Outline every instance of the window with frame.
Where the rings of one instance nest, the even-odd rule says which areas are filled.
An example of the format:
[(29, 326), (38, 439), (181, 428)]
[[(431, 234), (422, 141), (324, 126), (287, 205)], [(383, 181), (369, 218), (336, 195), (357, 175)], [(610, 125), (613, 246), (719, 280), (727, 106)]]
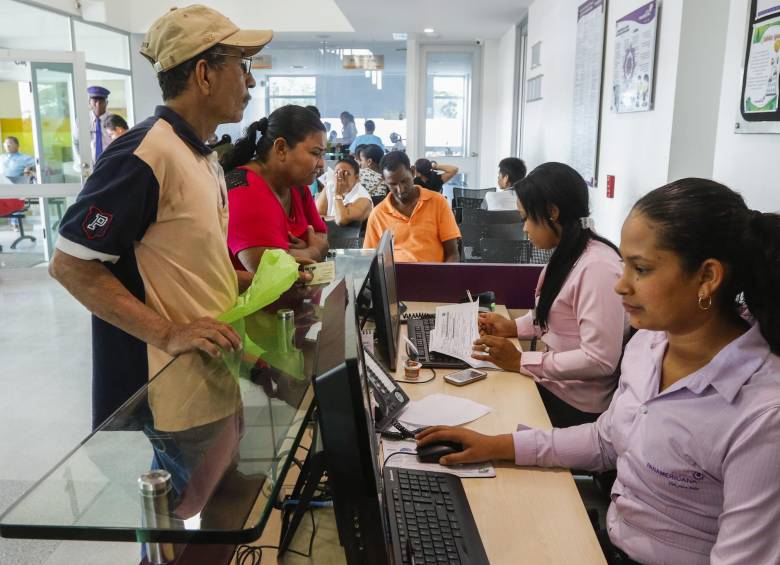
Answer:
[(271, 76), (268, 80), (268, 114), (282, 106), (291, 104), (303, 106), (312, 105), (316, 105), (316, 76)]

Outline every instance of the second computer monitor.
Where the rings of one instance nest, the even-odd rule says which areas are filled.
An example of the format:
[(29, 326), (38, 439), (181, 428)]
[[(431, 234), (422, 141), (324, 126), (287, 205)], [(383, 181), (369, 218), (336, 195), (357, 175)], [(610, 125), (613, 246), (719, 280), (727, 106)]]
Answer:
[(377, 248), (376, 257), (371, 266), (369, 277), (371, 287), (372, 313), (375, 324), (375, 333), (377, 348), (381, 359), (390, 371), (394, 371), (396, 367), (397, 347), (399, 336), (399, 329), (400, 317), (393, 249), (392, 231), (386, 230), (382, 237)]

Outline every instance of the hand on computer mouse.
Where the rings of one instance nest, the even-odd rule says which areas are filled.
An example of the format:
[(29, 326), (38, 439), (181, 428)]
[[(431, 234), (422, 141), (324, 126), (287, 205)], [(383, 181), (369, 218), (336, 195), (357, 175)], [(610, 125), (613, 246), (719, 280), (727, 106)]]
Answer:
[(493, 460), (514, 460), (514, 442), (511, 434), (492, 436), (484, 435), (474, 431), (459, 427), (437, 426), (426, 429), (416, 435), (418, 449), (430, 444), (445, 441), (460, 443), (464, 449), (460, 452), (447, 455), (438, 460), (440, 464), (447, 465), (482, 462)]

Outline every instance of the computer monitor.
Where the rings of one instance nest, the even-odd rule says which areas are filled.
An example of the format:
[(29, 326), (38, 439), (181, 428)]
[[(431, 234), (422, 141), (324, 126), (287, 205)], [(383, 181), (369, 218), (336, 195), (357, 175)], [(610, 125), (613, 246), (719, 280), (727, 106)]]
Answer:
[(340, 350), (344, 352), (344, 360), (339, 366), (315, 377), (314, 386), (329, 482), (332, 489), (339, 537), (349, 564), (365, 564), (388, 565), (389, 538), (382, 501), (382, 486), (379, 457), (380, 451), (375, 434), (362, 348), (357, 335), (351, 335), (352, 330), (360, 332), (353, 299), (347, 305), (345, 336)]
[(370, 316), (375, 324), (375, 349), (381, 362), (391, 371), (396, 371), (397, 346), (399, 337), (400, 309), (398, 298), (394, 258), (392, 233), (388, 230), (384, 232), (377, 247), (376, 254), (371, 264), (364, 288), (361, 292), (361, 297), (370, 303)]

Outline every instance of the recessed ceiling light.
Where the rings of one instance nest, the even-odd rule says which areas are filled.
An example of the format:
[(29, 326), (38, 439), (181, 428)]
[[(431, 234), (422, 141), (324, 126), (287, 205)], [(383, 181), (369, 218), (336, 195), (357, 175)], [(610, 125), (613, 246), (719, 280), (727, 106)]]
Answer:
[(408, 37), (407, 33), (392, 33), (392, 36), (394, 40), (399, 41), (403, 41), (407, 40)]
[(435, 32), (435, 29), (433, 28), (426, 28), (423, 30), (425, 34), (426, 33), (431, 34)]

